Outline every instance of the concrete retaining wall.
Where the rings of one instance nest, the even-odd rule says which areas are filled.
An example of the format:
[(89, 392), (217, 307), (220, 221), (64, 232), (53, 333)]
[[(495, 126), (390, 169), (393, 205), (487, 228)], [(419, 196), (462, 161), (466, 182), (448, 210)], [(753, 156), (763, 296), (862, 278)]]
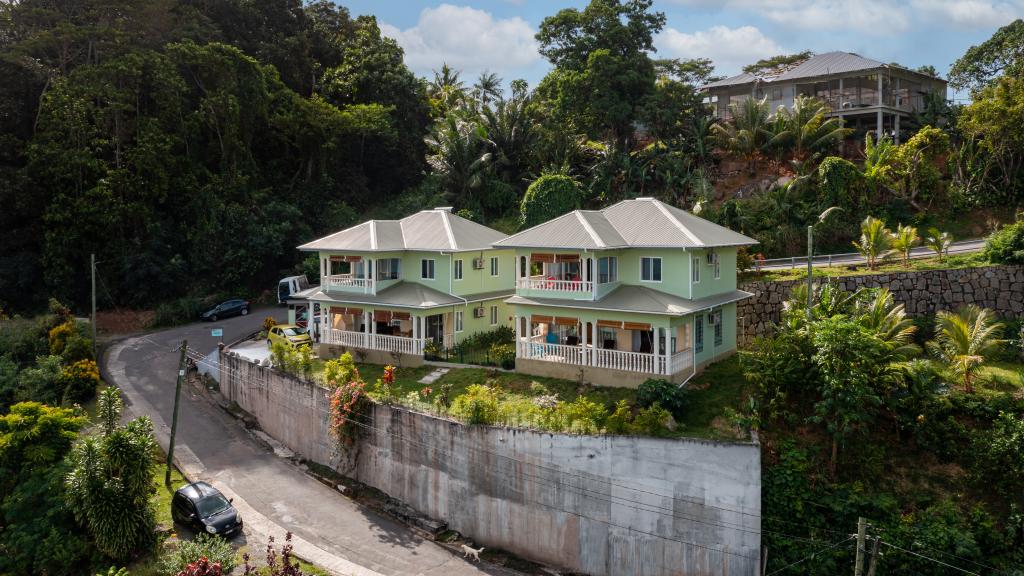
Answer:
[[(992, 309), (1003, 318), (1016, 318), (1024, 315), (1024, 265), (1006, 265), (959, 269), (901, 272), (833, 278), (828, 280), (844, 290), (851, 291), (864, 287), (886, 287), (892, 291), (896, 302), (905, 304), (907, 312), (912, 315), (932, 314), (940, 310), (953, 310), (968, 302)], [(756, 295), (740, 303), (737, 308), (738, 338), (740, 345), (749, 344), (756, 336), (766, 334), (774, 323), (779, 322), (783, 304), (794, 284), (805, 282), (798, 280), (779, 282), (760, 281), (744, 283), (738, 287)]]
[(328, 431), (329, 406), (324, 388), (249, 363), (227, 352), (221, 363), (221, 391), (258, 419), (264, 431), (307, 458), (330, 466), (407, 503), (426, 515), (447, 521), (449, 526), (484, 546), (508, 550), (524, 557), (565, 569), (595, 575), (645, 574), (754, 576), (758, 571), (760, 548), (760, 450), (757, 444), (725, 443), (692, 439), (672, 440), (624, 436), (578, 436), (482, 426), (471, 426), (387, 406), (374, 406), (372, 427), (350, 452), (340, 452)]

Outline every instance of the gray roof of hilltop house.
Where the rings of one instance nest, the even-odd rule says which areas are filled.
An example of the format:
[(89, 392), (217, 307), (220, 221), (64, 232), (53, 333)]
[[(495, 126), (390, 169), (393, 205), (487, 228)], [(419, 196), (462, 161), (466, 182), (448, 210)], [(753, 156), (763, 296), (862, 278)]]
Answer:
[(451, 213), (449, 209), (434, 209), (419, 212), (398, 220), (371, 220), (299, 246), (299, 250), (310, 251), (339, 251), (380, 252), (410, 250), (437, 251), (468, 251), (489, 249), (494, 242), (504, 238), (505, 234)]
[(757, 244), (756, 240), (698, 217), (690, 213), (652, 198), (639, 198), (634, 200), (626, 200), (599, 211), (577, 210), (495, 242), (494, 247), (516, 247), (582, 249), (609, 249), (635, 247), (693, 248), (750, 245)]
[(622, 285), (598, 301), (513, 296), (505, 301), (510, 304), (531, 305), (570, 308), (577, 308), (606, 311), (629, 312), (676, 316), (681, 316), (749, 298), (754, 294), (740, 290), (736, 290), (699, 299), (691, 300), (642, 286)]
[(492, 292), (474, 294), (464, 298), (451, 295), (417, 283), (400, 281), (395, 284), (374, 294), (344, 293), (334, 292), (326, 293), (318, 286), (294, 295), (296, 299), (327, 303), (347, 304), (403, 308), (426, 309), (463, 304), (507, 297), (512, 294), (512, 289)]
[(706, 89), (742, 85), (757, 82), (770, 83), (791, 81), (854, 72), (876, 70), (882, 68), (889, 68), (939, 81), (944, 80), (901, 67), (866, 58), (854, 53), (835, 51), (811, 56), (806, 60), (791, 66), (777, 68), (759, 76), (753, 74), (745, 73), (707, 84), (701, 88)]

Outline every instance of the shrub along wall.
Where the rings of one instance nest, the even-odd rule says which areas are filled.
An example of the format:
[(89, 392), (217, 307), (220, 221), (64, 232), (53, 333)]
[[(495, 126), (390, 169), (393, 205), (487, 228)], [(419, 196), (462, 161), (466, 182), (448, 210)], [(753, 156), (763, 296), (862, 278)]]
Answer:
[[(832, 278), (828, 280), (844, 290), (851, 291), (868, 287), (886, 287), (893, 292), (894, 300), (905, 305), (909, 315), (928, 315), (940, 310), (953, 310), (963, 305), (971, 303), (994, 310), (1002, 318), (1019, 318), (1024, 316), (1024, 265), (1005, 265), (957, 269), (900, 272)], [(749, 344), (756, 336), (766, 334), (772, 325), (780, 320), (782, 308), (793, 285), (805, 282), (805, 280), (779, 281), (759, 281), (743, 283), (739, 288), (754, 293), (753, 297), (739, 303), (737, 308), (738, 338), (740, 345)]]
[(296, 452), (391, 495), (487, 547), (505, 549), (532, 560), (596, 576), (619, 574), (708, 574), (746, 576), (759, 573), (761, 485), (760, 452), (758, 444), (619, 436), (591, 436), (556, 434), (486, 426), (470, 426), (390, 406), (374, 405), (370, 428), (351, 449), (340, 451), (329, 431), (327, 389), (251, 363), (227, 351), (221, 359), (220, 386), (224, 394), (258, 419), (263, 430)]

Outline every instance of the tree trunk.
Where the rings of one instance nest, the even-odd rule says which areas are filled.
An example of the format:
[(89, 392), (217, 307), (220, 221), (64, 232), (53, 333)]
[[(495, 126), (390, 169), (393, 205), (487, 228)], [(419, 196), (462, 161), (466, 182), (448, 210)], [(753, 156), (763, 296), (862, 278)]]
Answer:
[(837, 459), (838, 453), (838, 444), (837, 439), (833, 436), (832, 440), (831, 449), (830, 472), (831, 480), (834, 482), (836, 479)]

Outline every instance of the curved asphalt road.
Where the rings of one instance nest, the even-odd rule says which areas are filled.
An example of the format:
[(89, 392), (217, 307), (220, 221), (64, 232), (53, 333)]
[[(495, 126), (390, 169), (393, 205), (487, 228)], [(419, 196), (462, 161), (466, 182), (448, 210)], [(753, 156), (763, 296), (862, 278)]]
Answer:
[[(335, 573), (365, 576), (411, 574), (455, 576), (516, 573), (499, 567), (467, 562), (443, 547), (415, 535), (407, 527), (359, 505), (303, 473), (299, 468), (269, 451), (206, 397), (204, 391), (183, 387), (174, 458), (193, 480), (208, 480), (233, 499), (245, 522), (245, 535), (255, 556), (259, 556), (269, 533), (282, 542), (286, 529), (294, 533), (297, 554)], [(228, 319), (215, 324), (194, 324), (117, 341), (108, 347), (103, 356), (104, 377), (123, 390), (129, 415), (148, 415), (153, 419), (158, 440), (163, 448), (167, 449), (179, 352), (173, 351), (184, 337), (192, 349), (206, 355), (216, 350), (218, 341), (230, 342), (258, 330), (268, 314), (283, 322), (286, 312), (281, 308), (256, 310), (248, 316)], [(210, 336), (212, 327), (223, 328), (223, 339)]]
[[(948, 251), (949, 255), (969, 253), (983, 250), (985, 239), (976, 239), (956, 241), (950, 247)], [(832, 266), (844, 265), (864, 264), (867, 260), (858, 254), (845, 254), (832, 257)], [(775, 260), (760, 267), (761, 270), (772, 270), (789, 269), (794, 267), (793, 261), (788, 259), (772, 259)], [(932, 249), (924, 246), (919, 246), (912, 249), (911, 254), (912, 259), (931, 257), (935, 254)], [(806, 255), (801, 256), (797, 255), (795, 259), (795, 268), (806, 268), (807, 262)], [(814, 266), (819, 267), (826, 265), (827, 255), (814, 255)]]

